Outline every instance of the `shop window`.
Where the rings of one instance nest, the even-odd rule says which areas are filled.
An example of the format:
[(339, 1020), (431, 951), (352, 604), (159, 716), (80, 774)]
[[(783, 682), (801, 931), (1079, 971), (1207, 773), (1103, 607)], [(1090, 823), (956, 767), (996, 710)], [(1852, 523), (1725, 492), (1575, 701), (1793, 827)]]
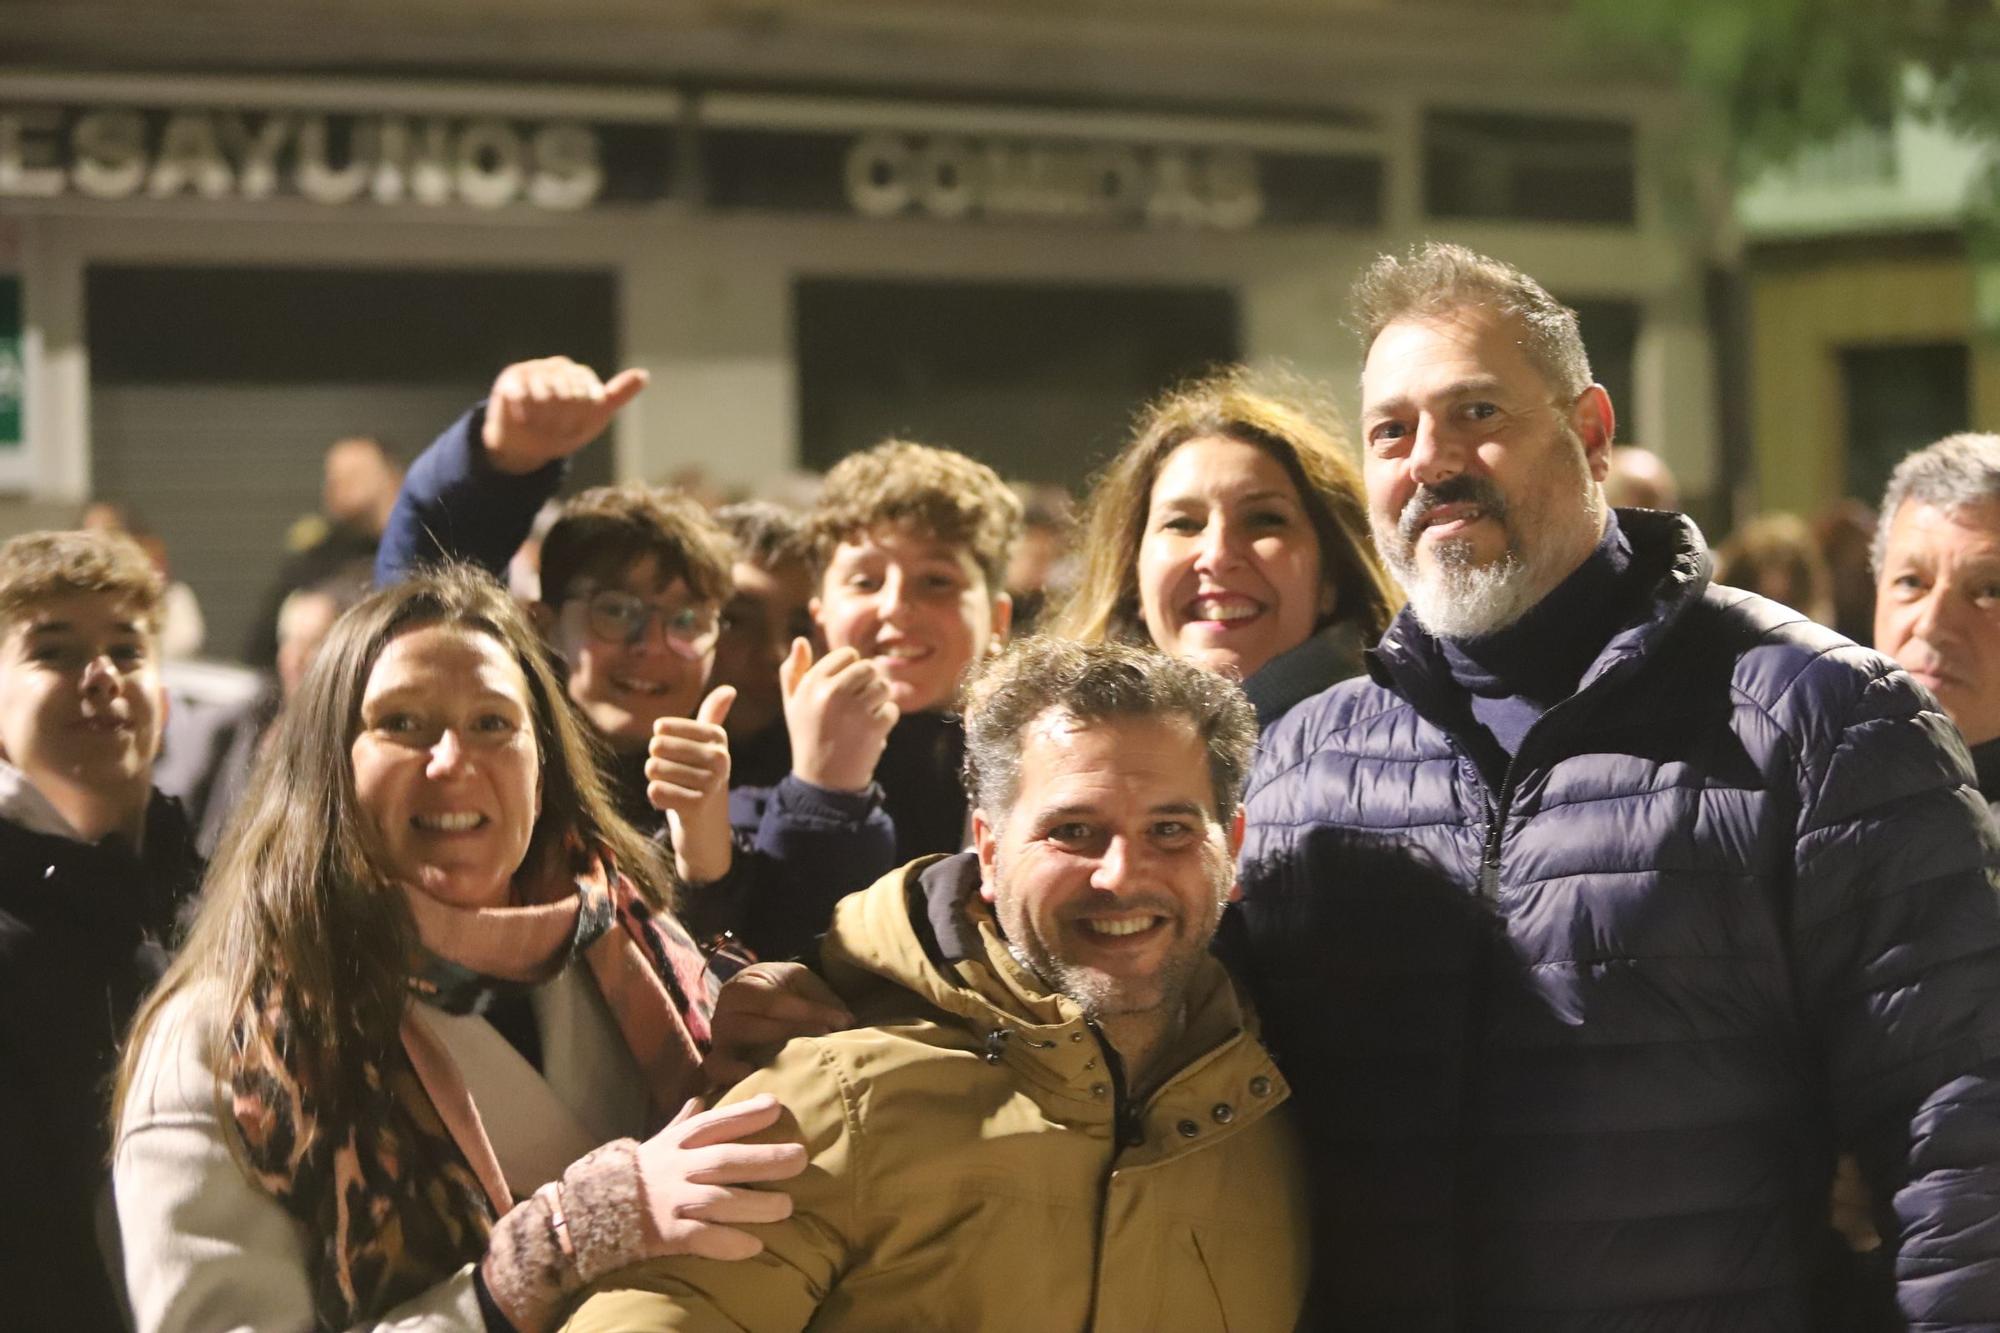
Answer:
[(1122, 443), (1134, 409), (1169, 384), (1239, 355), (1235, 296), (1224, 290), (940, 283), (812, 279), (797, 284), (795, 302), (803, 463), (823, 470), (847, 453), (892, 435), (958, 448), (987, 462), (1005, 477), (1077, 486)]
[(1873, 505), (1879, 503), (1890, 472), (1906, 454), (1944, 436), (1970, 428), (1970, 372), (1968, 347), (1962, 342), (1849, 347), (1840, 352), (1847, 427), (1845, 445), (1845, 493)]
[(1435, 218), (1631, 226), (1636, 222), (1635, 134), (1629, 122), (1465, 111), (1431, 111), (1424, 122), (1424, 176), (1426, 209)]

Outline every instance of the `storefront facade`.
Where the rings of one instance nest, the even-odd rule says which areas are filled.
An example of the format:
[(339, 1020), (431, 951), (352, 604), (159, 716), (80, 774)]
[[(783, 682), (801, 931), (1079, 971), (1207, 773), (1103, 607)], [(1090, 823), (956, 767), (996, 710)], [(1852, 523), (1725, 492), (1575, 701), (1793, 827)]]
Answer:
[[(0, 69), (0, 489), (0, 527), (24, 527), (111, 485), (139, 491), (171, 545), (218, 578), (312, 500), (317, 450), (341, 431), (380, 430), (416, 447), (511, 357), (562, 352), (651, 370), (654, 384), (623, 416), (595, 471), (658, 479), (698, 470), (722, 489), (751, 489), (897, 430), (968, 448), (1012, 475), (1077, 484), (1114, 444), (1125, 413), (1163, 380), (1219, 359), (1281, 360), (1334, 384), (1351, 408), (1360, 355), (1344, 322), (1347, 285), (1372, 254), (1436, 234), (1514, 260), (1585, 311), (1586, 335), (1620, 401), (1622, 436), (1661, 448), (1697, 498), (1718, 485), (1710, 345), (1701, 296), (1706, 247), (1649, 169), (1669, 106), (1650, 94), (1529, 78), (1434, 85), (1370, 78), (1337, 92), (1183, 106), (1170, 94), (949, 86), (717, 86), (713, 79), (490, 78)], [(18, 424), (7, 437), (9, 328)], [(258, 472), (284, 472), (284, 485), (251, 485)], [(1145, 82), (1129, 68), (1102, 84)]]

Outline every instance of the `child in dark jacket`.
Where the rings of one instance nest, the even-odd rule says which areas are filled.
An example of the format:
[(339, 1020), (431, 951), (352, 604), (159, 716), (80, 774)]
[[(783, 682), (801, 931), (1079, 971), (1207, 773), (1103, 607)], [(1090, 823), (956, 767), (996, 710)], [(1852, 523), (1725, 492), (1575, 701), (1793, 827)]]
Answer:
[(0, 545), (0, 1193), (13, 1204), (0, 1212), (0, 1303), (10, 1325), (114, 1332), (124, 1327), (112, 1257), (99, 1251), (97, 1219), (106, 1215), (109, 1080), (119, 1042), (139, 1001), (163, 972), (176, 916), (198, 885), (202, 867), (180, 805), (155, 791), (151, 781), (166, 711), (157, 655), (162, 583), (143, 552), (126, 537), (94, 533), (31, 533)]
[[(735, 817), (746, 827), (753, 817), (767, 823), (790, 783), (802, 779), (841, 790), (874, 780), (895, 828), (897, 864), (925, 854), (957, 852), (967, 845), (967, 809), (959, 776), (964, 746), (955, 708), (961, 683), (971, 667), (1004, 641), (1012, 614), (1003, 576), (1021, 525), (1020, 500), (989, 467), (952, 450), (893, 440), (843, 459), (829, 473), (808, 524), (819, 573), (811, 610), (830, 651), (811, 671), (866, 672), (886, 685), (895, 725), (869, 754), (855, 738), (826, 735), (791, 717), (792, 772), (765, 801), (758, 793), (737, 792)], [(808, 678), (809, 649), (801, 640), (781, 673), (789, 700), (794, 679)]]

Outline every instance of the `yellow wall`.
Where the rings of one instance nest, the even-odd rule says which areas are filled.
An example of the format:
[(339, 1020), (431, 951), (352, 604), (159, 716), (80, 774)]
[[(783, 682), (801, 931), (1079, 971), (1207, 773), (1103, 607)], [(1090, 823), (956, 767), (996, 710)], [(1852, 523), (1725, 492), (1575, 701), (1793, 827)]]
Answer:
[(1838, 259), (1813, 267), (1771, 266), (1751, 276), (1753, 421), (1759, 508), (1810, 514), (1844, 493), (1845, 400), (1838, 354), (1844, 346), (1965, 341), (1971, 346), (1971, 427), (1984, 430), (2000, 429), (2000, 340), (1974, 336), (1971, 269), (1963, 258), (1946, 256), (1879, 260)]

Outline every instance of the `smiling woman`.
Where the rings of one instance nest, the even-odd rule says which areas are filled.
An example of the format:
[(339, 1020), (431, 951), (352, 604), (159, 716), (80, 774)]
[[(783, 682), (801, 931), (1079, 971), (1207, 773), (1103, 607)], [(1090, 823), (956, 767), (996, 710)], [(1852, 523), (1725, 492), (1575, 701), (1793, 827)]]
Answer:
[(1054, 633), (1082, 640), (1145, 643), (1238, 677), (1267, 727), (1299, 700), (1359, 671), (1361, 650), (1382, 633), (1401, 598), (1371, 547), (1360, 479), (1332, 406), (1313, 385), (1236, 368), (1177, 388), (1142, 412), (1132, 441), (1099, 476), (1086, 503), (1083, 577), (1054, 620)]
[(357, 801), (368, 817), (389, 875), (460, 908), (497, 907), (507, 903), (514, 874), (523, 860), (540, 797), (539, 757), (526, 678), (493, 637), (457, 626), (431, 625), (402, 634), (386, 646), (370, 674), (361, 705), (361, 727), (351, 746)]
[(733, 1143), (776, 1119), (776, 1104), (667, 1120), (698, 1086), (714, 988), (698, 950), (663, 903), (666, 874), (654, 850), (616, 815), (580, 723), (526, 618), (492, 579), (461, 568), (417, 577), (376, 593), (337, 623), (287, 709), (213, 869), (188, 945), (137, 1019), (119, 1079), (114, 1170), (128, 1284), (139, 1328), (412, 1326), (441, 1330), (550, 1327), (571, 1294), (598, 1272), (641, 1257), (688, 1251), (743, 1258), (759, 1243), (724, 1223), (772, 1221), (789, 1209), (783, 1196), (714, 1186), (789, 1176), (804, 1162), (796, 1146)]

